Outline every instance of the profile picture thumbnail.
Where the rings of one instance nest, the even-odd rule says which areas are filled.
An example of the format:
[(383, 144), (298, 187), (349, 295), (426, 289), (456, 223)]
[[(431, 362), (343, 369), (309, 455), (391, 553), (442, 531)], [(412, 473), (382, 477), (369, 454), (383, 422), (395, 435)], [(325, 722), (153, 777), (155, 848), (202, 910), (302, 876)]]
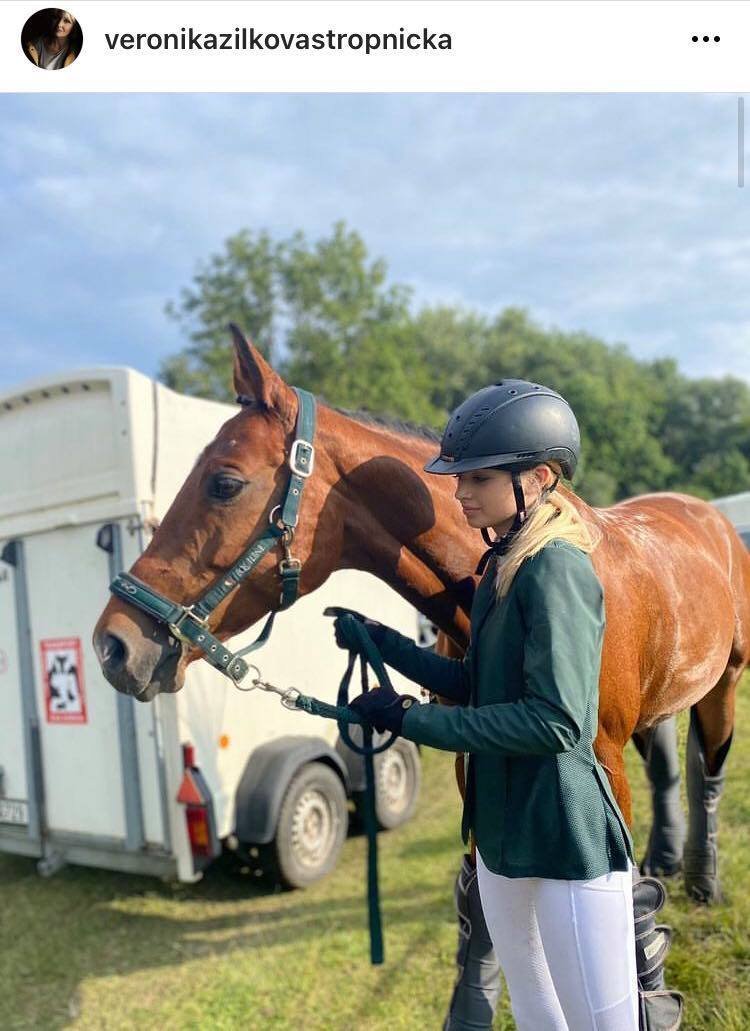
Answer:
[(83, 36), (79, 22), (71, 12), (61, 8), (45, 8), (36, 12), (26, 21), (21, 34), (21, 46), (28, 60), (40, 68), (47, 70), (58, 70), (70, 66), (80, 54), (83, 42)]

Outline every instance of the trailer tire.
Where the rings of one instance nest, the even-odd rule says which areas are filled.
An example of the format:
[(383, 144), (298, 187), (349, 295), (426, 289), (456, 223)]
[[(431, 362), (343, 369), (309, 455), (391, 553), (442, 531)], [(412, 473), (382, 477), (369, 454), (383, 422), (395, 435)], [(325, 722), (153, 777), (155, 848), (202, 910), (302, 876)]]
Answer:
[(269, 848), (274, 873), (281, 884), (288, 888), (304, 888), (330, 873), (335, 867), (345, 840), (348, 828), (348, 810), (346, 793), (340, 778), (332, 768), (323, 762), (312, 761), (303, 765), (290, 781), (280, 808), (275, 837)]
[[(375, 757), (376, 803), (376, 811), (378, 826), (380, 830), (391, 830), (407, 822), (413, 815), (418, 799), (421, 781), (421, 767), (418, 749), (414, 743), (399, 737), (392, 747)], [(365, 794), (362, 790), (353, 794), (359, 822), (363, 824), (363, 810)]]

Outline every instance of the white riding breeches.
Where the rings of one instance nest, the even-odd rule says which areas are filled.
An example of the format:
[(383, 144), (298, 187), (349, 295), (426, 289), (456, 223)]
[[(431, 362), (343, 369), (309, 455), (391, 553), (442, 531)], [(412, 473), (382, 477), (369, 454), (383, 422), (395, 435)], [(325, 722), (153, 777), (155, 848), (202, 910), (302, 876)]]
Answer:
[(590, 880), (560, 880), (532, 877), (510, 878), (489, 871), (476, 850), (479, 894), (490, 937), (509, 989), (512, 1011), (518, 1031), (638, 1031), (638, 997), (632, 893), (632, 871), (615, 871)]

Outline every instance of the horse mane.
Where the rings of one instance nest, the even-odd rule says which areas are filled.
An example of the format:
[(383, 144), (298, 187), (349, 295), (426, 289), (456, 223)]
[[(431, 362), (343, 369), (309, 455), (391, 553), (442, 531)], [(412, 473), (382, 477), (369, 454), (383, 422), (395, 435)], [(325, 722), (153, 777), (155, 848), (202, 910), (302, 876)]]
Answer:
[(351, 410), (329, 404), (322, 397), (320, 401), (332, 410), (361, 424), (387, 430), (403, 436), (420, 439), (439, 444), (441, 440), (440, 435), (430, 427), (407, 420), (362, 409)]
[[(407, 420), (362, 409), (351, 410), (331, 404), (322, 395), (318, 395), (317, 399), (319, 403), (332, 410), (363, 425), (369, 425), (412, 438), (422, 439), (434, 443), (440, 443), (441, 437), (435, 430), (430, 427)], [(263, 411), (269, 411), (266, 405), (254, 398), (244, 395), (238, 395), (235, 402), (245, 408), (252, 408)]]

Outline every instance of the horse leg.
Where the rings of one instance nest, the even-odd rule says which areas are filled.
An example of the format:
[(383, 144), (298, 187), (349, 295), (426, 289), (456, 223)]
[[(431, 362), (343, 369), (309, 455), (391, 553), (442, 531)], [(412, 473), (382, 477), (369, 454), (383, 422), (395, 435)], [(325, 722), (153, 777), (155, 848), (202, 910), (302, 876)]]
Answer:
[[(454, 894), (458, 923), (458, 944), (456, 958), (458, 971), (448, 1011), (443, 1026), (444, 1031), (490, 1031), (502, 991), (501, 970), (495, 955), (483, 913), (478, 888), (474, 848), (470, 854), (465, 855), (455, 883)], [(456, 776), (461, 797), (465, 796), (464, 756), (459, 754), (456, 758)]]
[(651, 876), (639, 876), (634, 867), (633, 874), (633, 904), (635, 927), (635, 944), (639, 1002), (639, 1028), (643, 1031), (673, 1031), (680, 1027), (684, 1000), (680, 992), (666, 988), (664, 972), (665, 962), (671, 943), (671, 927), (656, 922), (658, 913), (666, 899), (666, 892), (661, 881)]
[(496, 958), (483, 913), (478, 885), (475, 855), (465, 854), (455, 885), (455, 900), (459, 926), (456, 960), (458, 974), (442, 1031), (490, 1031), (502, 991), (499, 963)]
[(685, 819), (680, 800), (680, 775), (676, 723), (675, 717), (671, 717), (653, 727), (634, 733), (632, 739), (643, 760), (650, 786), (652, 802), (652, 824), (646, 852), (640, 866), (640, 872), (645, 875), (671, 877), (682, 868), (683, 849), (686, 831)]
[[(656, 914), (663, 904), (667, 894), (664, 887), (654, 876), (642, 877), (635, 865), (632, 870), (633, 882), (633, 914), (635, 929), (639, 1006), (639, 1026), (642, 1031), (656, 1031), (668, 1028), (673, 1031), (680, 1027), (683, 1001), (680, 993), (665, 987), (664, 966), (671, 939), (671, 928), (656, 924)], [(626, 822), (630, 825), (632, 804), (630, 787), (626, 776), (624, 758), (624, 745), (601, 729), (596, 740), (595, 751), (599, 762), (607, 772), (615, 798)]]
[(695, 901), (709, 903), (722, 900), (718, 871), (718, 806), (726, 774), (726, 761), (733, 735), (735, 696), (736, 685), (744, 667), (743, 663), (729, 665), (716, 686), (702, 699), (691, 707), (686, 759), (686, 773), (689, 814), (688, 836), (684, 854), (684, 879), (687, 892)]

